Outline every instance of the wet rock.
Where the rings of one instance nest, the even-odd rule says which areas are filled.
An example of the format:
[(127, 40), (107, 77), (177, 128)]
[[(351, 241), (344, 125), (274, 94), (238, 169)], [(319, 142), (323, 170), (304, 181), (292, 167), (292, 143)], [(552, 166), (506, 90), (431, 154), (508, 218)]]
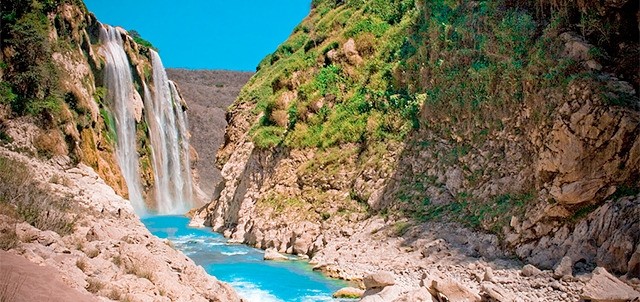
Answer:
[(601, 302), (612, 302), (635, 301), (634, 299), (640, 299), (640, 293), (632, 288), (609, 273), (603, 267), (598, 267), (593, 271), (593, 275), (591, 279), (584, 287), (581, 295), (581, 298), (588, 301)]

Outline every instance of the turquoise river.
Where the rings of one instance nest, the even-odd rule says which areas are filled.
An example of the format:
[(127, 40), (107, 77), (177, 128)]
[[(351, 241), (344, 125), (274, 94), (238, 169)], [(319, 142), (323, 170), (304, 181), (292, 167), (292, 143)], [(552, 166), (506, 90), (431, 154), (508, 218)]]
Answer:
[(330, 296), (336, 289), (349, 285), (342, 281), (326, 278), (321, 274), (312, 270), (310, 265), (305, 261), (263, 261), (264, 251), (243, 245), (228, 243), (225, 237), (206, 228), (196, 228), (188, 226), (189, 219), (183, 216), (151, 216), (141, 220), (156, 237), (170, 240), (176, 248), (180, 250), (204, 268), (210, 274), (234, 287), (241, 297), (251, 302), (270, 302), (274, 301), (299, 302), (342, 301), (355, 301), (334, 299)]

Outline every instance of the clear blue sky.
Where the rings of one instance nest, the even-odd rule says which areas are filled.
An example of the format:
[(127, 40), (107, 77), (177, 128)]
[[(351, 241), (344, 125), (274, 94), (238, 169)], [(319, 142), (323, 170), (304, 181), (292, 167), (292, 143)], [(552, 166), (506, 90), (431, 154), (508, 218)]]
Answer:
[(100, 22), (138, 31), (142, 37), (158, 48), (165, 67), (197, 69), (219, 69), (253, 71), (262, 58), (273, 51), (290, 35), (294, 28), (309, 13), (311, 0), (185, 0), (179, 1), (157, 0), (85, 0), (88, 9), (94, 13)]

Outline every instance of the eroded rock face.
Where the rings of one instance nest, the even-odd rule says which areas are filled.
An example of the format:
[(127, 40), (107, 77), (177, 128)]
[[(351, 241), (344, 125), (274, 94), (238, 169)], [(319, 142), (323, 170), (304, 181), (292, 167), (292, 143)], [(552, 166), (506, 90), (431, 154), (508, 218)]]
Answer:
[(586, 284), (581, 295), (581, 298), (588, 301), (600, 302), (637, 301), (634, 299), (640, 299), (640, 293), (610, 274), (604, 268), (598, 267), (593, 271), (593, 275), (589, 282)]
[[(556, 232), (550, 232), (537, 241), (529, 243), (510, 242), (510, 244), (517, 245), (516, 252), (520, 257), (543, 268), (552, 268), (565, 256), (569, 256), (573, 261), (594, 264), (608, 268), (617, 273), (636, 277), (640, 275), (640, 265), (638, 261), (640, 253), (640, 247), (637, 243), (638, 234), (640, 234), (640, 221), (636, 218), (640, 216), (640, 195), (620, 199), (616, 201), (608, 201), (574, 226), (569, 225), (551, 224), (551, 229), (556, 228)], [(535, 227), (531, 225), (530, 229), (521, 230), (521, 233), (535, 232)], [(533, 222), (522, 222), (522, 225), (528, 225)], [(545, 224), (542, 220), (539, 224)]]
[(629, 179), (635, 174), (637, 175), (640, 163), (640, 121), (638, 114), (621, 108), (597, 106), (591, 102), (580, 103), (575, 102), (567, 103), (559, 110), (560, 115), (553, 125), (551, 134), (548, 136), (538, 160), (536, 169), (539, 178), (549, 185), (548, 189), (552, 197), (560, 203), (566, 205), (578, 205), (604, 198), (613, 193), (620, 182)]
[(129, 202), (116, 194), (91, 168), (83, 164), (72, 166), (69, 159), (58, 158), (45, 162), (12, 152), (0, 147), (0, 156), (24, 163), (33, 177), (33, 185), (47, 190), (53, 196), (45, 202), (53, 203), (65, 201), (69, 219), (74, 221), (72, 231), (62, 236), (50, 230), (41, 230), (27, 223), (21, 223), (4, 214), (0, 214), (0, 229), (5, 230), (7, 225), (13, 226), (18, 242), (8, 252), (21, 256), (36, 264), (57, 271), (66, 285), (83, 295), (87, 295), (102, 299), (142, 301), (241, 301), (231, 287), (216, 280), (183, 254), (150, 233), (135, 214)]

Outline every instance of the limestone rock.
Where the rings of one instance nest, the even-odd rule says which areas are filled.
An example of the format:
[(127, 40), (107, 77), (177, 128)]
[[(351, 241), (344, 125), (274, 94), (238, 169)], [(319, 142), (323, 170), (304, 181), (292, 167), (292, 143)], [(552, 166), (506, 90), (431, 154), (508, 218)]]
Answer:
[(448, 301), (471, 302), (480, 302), (481, 298), (478, 294), (472, 291), (468, 288), (456, 281), (451, 279), (445, 279), (438, 277), (436, 277), (424, 283), (429, 286), (428, 289), (431, 294), (436, 297), (444, 296)]
[(410, 291), (402, 295), (397, 299), (392, 302), (433, 302), (434, 300), (432, 296), (429, 291), (425, 288), (424, 287), (420, 287), (420, 288)]
[(494, 282), (495, 277), (494, 279), (493, 269), (491, 267), (487, 267), (486, 266), (485, 271), (483, 278), (483, 282), (484, 281)]
[(554, 270), (553, 274), (554, 278), (561, 278), (567, 276), (572, 276), (572, 272), (573, 262), (571, 258), (572, 257), (566, 256), (564, 257), (563, 257)]
[(485, 293), (490, 297), (498, 302), (507, 302), (516, 301), (515, 296), (511, 293), (507, 291), (499, 285), (485, 282), (481, 286), (481, 290)]
[(275, 248), (270, 248), (266, 250), (265, 249), (264, 260), (288, 260), (288, 257), (279, 253)]
[(334, 292), (332, 296), (335, 298), (359, 298), (363, 296), (364, 292), (364, 290), (352, 287), (344, 287)]
[(522, 268), (521, 275), (525, 277), (534, 277), (543, 272), (532, 264), (527, 264)]
[(353, 38), (350, 38), (343, 46), (343, 51), (348, 60), (350, 64), (354, 65), (358, 65), (362, 63), (363, 61), (362, 57), (359, 54), (356, 47), (355, 42)]
[(387, 286), (394, 285), (395, 283), (395, 279), (391, 273), (385, 272), (379, 272), (366, 276), (363, 281), (366, 288), (367, 289), (383, 288)]
[(387, 286), (383, 288), (377, 288), (369, 289), (363, 293), (363, 298), (359, 301), (364, 302), (378, 302), (380, 301), (385, 302), (397, 300), (402, 292), (401, 287), (397, 285), (390, 285), (392, 286)]
[(593, 276), (584, 287), (581, 296), (582, 299), (596, 302), (612, 302), (637, 301), (633, 299), (640, 299), (640, 292), (636, 291), (631, 287), (618, 279), (609, 273), (603, 267), (598, 267), (593, 272)]

